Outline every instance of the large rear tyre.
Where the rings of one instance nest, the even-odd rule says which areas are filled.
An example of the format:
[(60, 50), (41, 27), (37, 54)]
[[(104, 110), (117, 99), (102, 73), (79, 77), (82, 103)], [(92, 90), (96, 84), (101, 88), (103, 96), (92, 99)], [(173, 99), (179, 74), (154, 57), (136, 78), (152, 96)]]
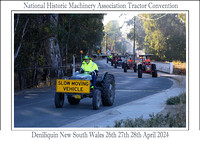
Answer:
[(115, 96), (115, 80), (114, 75), (110, 74), (107, 74), (104, 79), (102, 83), (102, 97), (101, 95), (102, 99), (102, 104), (105, 106), (112, 106), (114, 102)]
[(156, 66), (155, 64), (152, 64), (152, 68), (153, 72), (152, 73), (152, 77), (157, 77), (157, 73)]
[(142, 66), (140, 65), (138, 65), (138, 78), (142, 78)]
[(75, 99), (75, 98), (69, 95), (68, 98), (68, 100), (69, 104), (74, 105), (75, 105), (79, 104), (80, 100), (79, 99)]
[(62, 108), (64, 104), (64, 99), (65, 97), (63, 93), (55, 93), (55, 97), (54, 100), (56, 108)]
[(94, 93), (92, 102), (93, 104), (93, 108), (94, 110), (98, 110), (101, 104), (101, 91), (97, 89), (96, 89)]

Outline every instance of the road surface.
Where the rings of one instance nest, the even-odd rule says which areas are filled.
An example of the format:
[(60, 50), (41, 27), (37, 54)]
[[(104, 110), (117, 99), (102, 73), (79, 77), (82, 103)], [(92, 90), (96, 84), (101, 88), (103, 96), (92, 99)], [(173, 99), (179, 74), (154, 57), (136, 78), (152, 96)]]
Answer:
[(17, 128), (23, 127), (27, 128), (31, 127), (36, 128), (44, 127), (53, 128), (62, 126), (92, 115), (109, 109), (132, 101), (140, 99), (147, 96), (152, 95), (156, 93), (161, 92), (171, 87), (173, 83), (170, 79), (164, 77), (152, 78), (152, 76), (148, 74), (143, 74), (143, 78), (138, 78), (136, 73), (132, 70), (128, 70), (128, 72), (124, 73), (122, 67), (115, 68), (108, 63), (107, 64), (105, 59), (96, 61), (97, 65), (99, 66), (100, 74), (105, 71), (107, 71), (115, 76), (116, 88), (116, 97), (113, 106), (101, 106), (99, 110), (93, 110), (92, 105), (92, 99), (88, 98), (82, 99), (79, 105), (70, 105), (66, 99), (63, 108), (56, 109), (54, 103), (54, 99), (55, 89), (51, 89), (27, 90), (25, 94), (15, 95), (14, 98), (14, 127)]

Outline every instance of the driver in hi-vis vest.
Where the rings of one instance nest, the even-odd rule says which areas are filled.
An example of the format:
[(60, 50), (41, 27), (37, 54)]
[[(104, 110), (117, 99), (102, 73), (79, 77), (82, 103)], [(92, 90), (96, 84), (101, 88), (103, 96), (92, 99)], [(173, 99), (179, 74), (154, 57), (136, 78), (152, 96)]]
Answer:
[(92, 84), (91, 89), (94, 89), (95, 86), (98, 73), (99, 69), (98, 71), (98, 67), (97, 64), (93, 62), (91, 58), (87, 56), (86, 55), (83, 59), (83, 62), (85, 63), (82, 63), (80, 71), (81, 73), (88, 72), (92, 75)]

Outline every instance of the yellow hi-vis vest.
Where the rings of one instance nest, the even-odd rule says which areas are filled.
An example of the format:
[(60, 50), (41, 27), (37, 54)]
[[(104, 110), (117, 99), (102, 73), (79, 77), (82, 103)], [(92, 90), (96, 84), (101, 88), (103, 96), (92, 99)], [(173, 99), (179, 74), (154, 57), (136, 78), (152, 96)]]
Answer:
[(99, 71), (98, 70), (98, 68), (97, 64), (90, 60), (88, 64), (86, 63), (82, 64), (81, 68), (86, 72), (91, 72), (95, 70)]

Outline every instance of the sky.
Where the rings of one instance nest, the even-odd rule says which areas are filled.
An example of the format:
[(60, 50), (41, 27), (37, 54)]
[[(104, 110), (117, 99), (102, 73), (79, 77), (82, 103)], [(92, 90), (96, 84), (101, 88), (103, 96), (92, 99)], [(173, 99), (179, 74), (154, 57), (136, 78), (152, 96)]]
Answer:
[[(138, 14), (136, 13), (129, 13), (113, 12), (109, 12), (108, 14), (104, 16), (104, 22), (103, 20), (104, 26), (110, 21), (114, 20), (118, 20), (119, 22), (119, 26), (122, 26), (124, 24), (123, 28), (121, 30), (122, 33), (126, 35), (126, 34), (131, 30), (129, 29), (133, 27), (128, 26), (125, 24), (123, 23), (126, 21), (132, 18), (136, 15)], [(122, 14), (123, 14), (123, 16), (119, 16)]]
[[(133, 18), (133, 17), (137, 15), (137, 13), (130, 13), (114, 12), (109, 12), (108, 14), (104, 16), (104, 22), (103, 20), (104, 26), (110, 21), (114, 20), (118, 20), (119, 22), (119, 26), (122, 26), (124, 24), (123, 28), (120, 29), (122, 33), (122, 36), (127, 39), (128, 42), (129, 41), (132, 45), (132, 41), (131, 41), (128, 39), (127, 38), (127, 34), (131, 31), (129, 30), (133, 27), (132, 26), (128, 26), (125, 24), (124, 23), (124, 22), (129, 20)], [(132, 52), (132, 48), (129, 48), (128, 51), (131, 52)], [(123, 14), (123, 16), (119, 16), (121, 15)]]

